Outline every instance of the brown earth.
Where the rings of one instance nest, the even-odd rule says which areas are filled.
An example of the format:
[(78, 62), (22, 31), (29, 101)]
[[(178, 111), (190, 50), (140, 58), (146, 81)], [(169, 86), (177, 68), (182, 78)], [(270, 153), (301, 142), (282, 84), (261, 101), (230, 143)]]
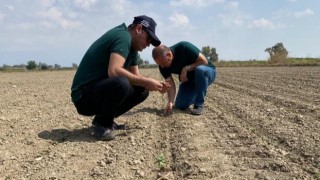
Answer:
[[(269, 67), (267, 68), (219, 68), (215, 84), (208, 89), (204, 114), (200, 116), (193, 116), (186, 112), (176, 110), (170, 117), (162, 117), (162, 110), (166, 103), (166, 96), (156, 92), (151, 92), (147, 100), (116, 120), (119, 123), (126, 123), (129, 129), (125, 131), (117, 131), (116, 140), (107, 142), (98, 141), (92, 136), (91, 121), (92, 117), (79, 116), (70, 100), (70, 86), (75, 71), (0, 73), (0, 179), (192, 179), (320, 179), (320, 67)], [(150, 69), (141, 71), (147, 76), (161, 79), (157, 69)]]

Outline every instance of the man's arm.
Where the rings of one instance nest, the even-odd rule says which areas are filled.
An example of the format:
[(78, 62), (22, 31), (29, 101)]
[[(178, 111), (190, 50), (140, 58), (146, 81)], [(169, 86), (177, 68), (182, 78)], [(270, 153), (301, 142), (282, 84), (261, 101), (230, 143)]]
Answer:
[[(197, 66), (202, 65), (207, 65), (208, 63), (208, 62), (204, 55), (200, 52), (198, 57), (195, 62), (189, 65), (190, 66), (188, 70), (189, 71), (190, 71), (194, 70)], [(185, 66), (184, 68), (186, 68)]]
[(176, 94), (176, 88), (175, 83), (171, 75), (169, 76), (171, 77), (169, 77), (164, 81), (168, 82), (170, 86), (167, 92), (168, 94), (168, 103), (174, 103), (175, 98)]
[(196, 70), (195, 69), (196, 67), (200, 65), (207, 65), (208, 63), (208, 62), (204, 55), (200, 52), (199, 55), (195, 61), (195, 62), (187, 66), (183, 67), (180, 75), (180, 79), (183, 84), (184, 82), (188, 81), (187, 76), (187, 72), (190, 71)]
[(138, 66), (131, 66), (128, 68), (129, 72), (132, 72), (130, 73), (134, 74), (138, 76), (142, 76), (140, 73)]
[(170, 74), (170, 78), (169, 76), (165, 81), (169, 84), (168, 92), (167, 90), (168, 98), (168, 102), (166, 107), (164, 111), (164, 114), (165, 116), (172, 112), (173, 107), (176, 94), (176, 90), (175, 83), (171, 75)]
[(141, 76), (136, 75), (123, 68), (125, 61), (124, 57), (123, 57), (117, 53), (111, 53), (110, 58), (108, 70), (108, 73), (109, 77), (123, 76), (128, 78), (130, 84), (138, 86), (142, 86), (151, 91), (161, 90), (163, 86), (159, 81), (149, 78)]

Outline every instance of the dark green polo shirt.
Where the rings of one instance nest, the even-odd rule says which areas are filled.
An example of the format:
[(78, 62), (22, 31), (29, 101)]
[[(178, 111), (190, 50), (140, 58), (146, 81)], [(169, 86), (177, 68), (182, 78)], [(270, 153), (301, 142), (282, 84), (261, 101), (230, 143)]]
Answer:
[(80, 99), (81, 95), (81, 89), (86, 86), (92, 83), (109, 77), (108, 74), (108, 69), (110, 57), (111, 53), (117, 53), (124, 57), (125, 61), (124, 68), (128, 68), (129, 66), (133, 66), (137, 65), (138, 52), (131, 49), (131, 36), (126, 25), (124, 23), (108, 31), (99, 38), (90, 46), (79, 65), (72, 84), (71, 91), (72, 101), (75, 102)]
[[(161, 68), (159, 65), (159, 69), (162, 75), (165, 79), (169, 77), (172, 74), (176, 74), (180, 75), (183, 68), (184, 67), (191, 64), (195, 62), (201, 52), (197, 47), (190, 43), (185, 41), (182, 41), (168, 48), (172, 49), (171, 50), (174, 58), (170, 67), (166, 68)], [(188, 79), (194, 75), (192, 73), (195, 71), (190, 71), (192, 72), (188, 72)], [(207, 66), (214, 68), (216, 67), (211, 63), (209, 61)]]

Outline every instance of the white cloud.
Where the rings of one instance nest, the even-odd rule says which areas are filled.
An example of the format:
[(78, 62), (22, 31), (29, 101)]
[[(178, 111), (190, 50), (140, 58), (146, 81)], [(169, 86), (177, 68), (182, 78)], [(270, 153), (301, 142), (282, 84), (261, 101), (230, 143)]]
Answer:
[(176, 14), (172, 14), (169, 18), (170, 21), (172, 22), (173, 26), (178, 27), (185, 27), (190, 26), (190, 24), (189, 20), (187, 16), (183, 14), (175, 13)]
[(296, 2), (298, 0), (287, 0), (290, 2)]
[(222, 20), (222, 24), (225, 26), (233, 28), (233, 27), (237, 26), (239, 27), (245, 25), (248, 20), (251, 19), (251, 15), (238, 9), (238, 3), (231, 4), (234, 4), (230, 6), (230, 3), (228, 6), (228, 11), (227, 11), (223, 14), (219, 14), (218, 17)]
[(306, 10), (297, 12), (294, 13), (294, 16), (299, 18), (302, 17), (312, 15), (315, 13), (310, 9), (308, 7)]
[(232, 1), (228, 3), (230, 8), (233, 8), (237, 9), (239, 5), (239, 2), (237, 1)]
[(226, 14), (219, 14), (221, 15), (217, 15), (222, 19), (222, 23), (226, 26), (230, 27), (237, 26), (242, 26), (245, 22), (246, 17), (240, 14), (235, 14), (229, 15), (231, 14), (224, 15)]
[(96, 0), (74, 0), (74, 3), (76, 6), (86, 10), (90, 10), (96, 3)]
[(218, 16), (220, 18), (223, 25), (229, 28), (240, 27), (245, 25), (246, 23), (247, 25), (248, 20), (252, 19), (252, 15), (249, 12), (241, 10), (239, 7), (240, 4), (239, 1), (231, 1), (225, 4), (225, 10), (223, 13), (219, 13)]
[(276, 19), (278, 19), (287, 17), (292, 16), (292, 13), (290, 12), (286, 9), (279, 9), (279, 10), (273, 13), (273, 17), (271, 18)]
[(184, 6), (199, 7), (203, 7), (211, 4), (218, 3), (222, 3), (226, 0), (213, 0), (209, 1), (205, 0), (171, 0), (170, 3), (171, 6)]
[(262, 18), (260, 19), (254, 20), (249, 24), (249, 28), (254, 28), (271, 29), (277, 29), (286, 27), (286, 25), (281, 23), (275, 23), (267, 19)]
[[(81, 22), (70, 20), (63, 17), (63, 13), (56, 8), (55, 7), (51, 7), (53, 8), (49, 8), (46, 12), (40, 12), (39, 14), (41, 17), (54, 23), (56, 23), (62, 27), (63, 29), (76, 28), (80, 26), (81, 26)], [(47, 28), (50, 23), (48, 22), (44, 23), (43, 21), (42, 24), (46, 24)]]
[[(133, 9), (134, 11), (136, 8), (135, 4), (134, 4), (131, 2), (127, 0), (114, 0), (112, 1), (108, 1), (108, 5), (111, 9), (112, 13), (115, 15), (119, 15), (121, 16), (125, 14), (132, 13)], [(129, 8), (131, 11), (128, 11)], [(140, 4), (139, 7), (141, 8)]]
[(14, 6), (6, 4), (7, 5), (3, 5), (11, 11), (15, 10), (14, 9)]
[(49, 10), (45, 12), (41, 12), (40, 15), (45, 18), (47, 18), (53, 20), (57, 20), (61, 18), (62, 14), (62, 12), (60, 12), (57, 8), (51, 7), (53, 8), (47, 9)]
[(127, 10), (124, 5), (125, 0), (120, 0), (118, 1), (120, 2), (111, 4), (111, 8), (116, 12), (119, 14), (123, 14)]

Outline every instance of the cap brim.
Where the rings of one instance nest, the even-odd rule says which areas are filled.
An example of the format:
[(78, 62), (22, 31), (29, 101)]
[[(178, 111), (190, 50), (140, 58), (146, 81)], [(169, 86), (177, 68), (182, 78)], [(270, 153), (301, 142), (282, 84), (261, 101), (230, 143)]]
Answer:
[(153, 38), (152, 39), (151, 44), (154, 46), (158, 46), (162, 43), (161, 42), (159, 39), (152, 31), (148, 30), (149, 35)]

